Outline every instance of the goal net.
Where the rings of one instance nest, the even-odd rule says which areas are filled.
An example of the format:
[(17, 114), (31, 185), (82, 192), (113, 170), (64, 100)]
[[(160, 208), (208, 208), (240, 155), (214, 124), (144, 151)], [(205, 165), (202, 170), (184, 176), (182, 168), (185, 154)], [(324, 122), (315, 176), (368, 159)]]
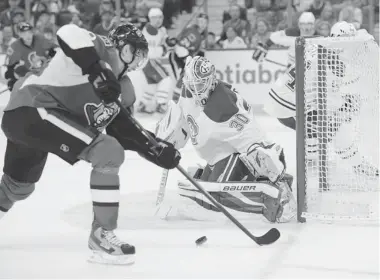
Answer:
[(357, 37), (319, 38), (308, 38), (298, 37), (296, 43), (296, 83), (297, 105), (297, 184), (298, 219), (301, 223), (308, 219), (329, 220), (357, 220), (376, 221), (379, 217), (379, 178), (378, 174), (379, 160), (379, 46), (367, 36), (367, 39)]

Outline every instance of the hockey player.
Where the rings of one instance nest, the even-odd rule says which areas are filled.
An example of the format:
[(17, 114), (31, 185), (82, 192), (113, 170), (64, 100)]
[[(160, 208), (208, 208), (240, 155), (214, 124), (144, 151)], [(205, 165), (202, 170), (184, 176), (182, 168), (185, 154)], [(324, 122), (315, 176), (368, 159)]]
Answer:
[[(17, 201), (25, 199), (34, 191), (35, 185), (39, 180), (45, 165), (48, 153), (56, 154), (71, 165), (82, 159), (92, 164), (90, 180), (94, 217), (88, 244), (93, 253), (91, 260), (96, 262), (120, 264), (131, 263), (135, 252), (135, 247), (119, 240), (113, 231), (117, 226), (119, 203), (119, 169), (124, 161), (124, 150), (134, 150), (148, 160), (164, 168), (170, 169), (176, 167), (180, 159), (180, 155), (173, 145), (157, 138), (160, 147), (152, 147), (143, 135), (123, 114), (119, 114), (120, 109), (115, 102), (120, 97), (123, 105), (128, 109), (132, 106), (135, 98), (131, 81), (124, 73), (142, 68), (147, 60), (148, 45), (140, 30), (128, 23), (120, 25), (110, 32), (109, 38), (96, 35), (73, 24), (66, 25), (57, 30), (58, 41), (61, 48), (47, 65), (38, 74), (30, 73), (16, 83), (2, 119), (2, 128), (8, 140), (6, 149), (2, 179), (0, 185), (0, 217), (10, 210)], [(107, 134), (101, 133), (106, 129)]]
[[(335, 91), (328, 94), (329, 111), (333, 112), (330, 117), (330, 124), (329, 131), (330, 133), (329, 142), (334, 141), (334, 150), (340, 157), (351, 165), (356, 172), (378, 177), (378, 169), (367, 162), (358, 151), (358, 144), (356, 140), (356, 135), (357, 131), (354, 127), (354, 120), (360, 108), (360, 103), (357, 96), (354, 92), (350, 93), (344, 93), (343, 87), (339, 88), (339, 81), (334, 85)], [(282, 124), (292, 129), (296, 130), (296, 124), (295, 117), (296, 113), (295, 102), (296, 98), (295, 83), (296, 73), (294, 63), (287, 71), (287, 72), (276, 81), (269, 94), (278, 98), (272, 98), (270, 103), (265, 105), (265, 111), (271, 115), (277, 117)], [(308, 102), (306, 106), (308, 107), (307, 121), (311, 126), (307, 128), (307, 151), (310, 156), (318, 150), (318, 142), (316, 132), (317, 116), (319, 115), (317, 111), (317, 105), (312, 95), (317, 93), (310, 92), (307, 98)], [(373, 37), (364, 30), (356, 31), (353, 25), (343, 21), (335, 24), (331, 29), (330, 37), (349, 37), (360, 36), (364, 40), (368, 40), (373, 41)], [(360, 91), (360, 81), (352, 82), (347, 80), (346, 76), (351, 77), (346, 72), (345, 61), (349, 61), (352, 57), (345, 57), (341, 56), (326, 60), (334, 76), (343, 80), (342, 84), (346, 83), (352, 87), (355, 83), (358, 84), (357, 90)], [(314, 53), (310, 51), (307, 60), (311, 61), (317, 59), (316, 49)], [(330, 61), (335, 61), (336, 65), (330, 65)], [(309, 73), (316, 73), (317, 71), (311, 71)], [(343, 91), (340, 95), (338, 91)], [(312, 79), (317, 77), (308, 77)]]
[(185, 29), (179, 34), (178, 38), (167, 38), (166, 43), (169, 48), (168, 53), (168, 59), (170, 67), (169, 66), (171, 77), (175, 85), (172, 99), (177, 102), (181, 94), (182, 86), (183, 68), (184, 70), (185, 62), (187, 57), (192, 56), (199, 54), (201, 48), (202, 38), (199, 28), (194, 25)]
[[(207, 162), (206, 166), (194, 172), (194, 178), (200, 181), (205, 189), (219, 202), (230, 210), (235, 211), (263, 215), (271, 222), (288, 222), (295, 216), (295, 201), (290, 188), (293, 176), (285, 173), (286, 166), (283, 149), (277, 144), (267, 141), (265, 135), (256, 121), (250, 106), (231, 86), (216, 78), (215, 66), (204, 57), (187, 58), (183, 80), (182, 94), (177, 105), (173, 101), (167, 113), (157, 126), (157, 134), (173, 144), (178, 148), (182, 148), (189, 138), (198, 155)], [(179, 206), (181, 214), (192, 219), (210, 219), (218, 209), (209, 203), (205, 197), (187, 182), (180, 182), (178, 186), (179, 196), (182, 202)], [(173, 206), (164, 201), (157, 212), (162, 216), (170, 215), (169, 209), (173, 210)]]
[(138, 111), (148, 113), (152, 113), (156, 112), (163, 113), (166, 111), (168, 102), (170, 97), (173, 86), (172, 80), (162, 64), (162, 60), (166, 52), (165, 41), (167, 37), (167, 33), (166, 28), (162, 26), (163, 22), (163, 12), (158, 8), (151, 8), (148, 14), (149, 22), (144, 27), (142, 32), (147, 39), (149, 47), (149, 52), (148, 54), (149, 60), (143, 71), (145, 80), (144, 82), (143, 91), (140, 103), (138, 107)]
[(298, 36), (309, 37), (315, 35), (315, 19), (314, 15), (310, 12), (303, 12), (300, 16), (298, 20), (298, 28), (290, 28), (283, 30), (272, 32), (268, 41), (264, 44), (260, 44), (254, 52), (253, 57), (257, 62), (262, 62), (267, 54), (269, 48), (274, 44), (286, 47), (288, 47), (288, 67), (295, 63), (295, 41)]
[(18, 39), (9, 46), (5, 63), (7, 67), (5, 77), (8, 81), (8, 88), (12, 90), (14, 83), (21, 77), (25, 76), (26, 73), (30, 71), (38, 71), (44, 64), (47, 60), (54, 56), (56, 45), (51, 42), (40, 35), (33, 33), (33, 27), (28, 23), (22, 22), (17, 25), (18, 34), (20, 38)]

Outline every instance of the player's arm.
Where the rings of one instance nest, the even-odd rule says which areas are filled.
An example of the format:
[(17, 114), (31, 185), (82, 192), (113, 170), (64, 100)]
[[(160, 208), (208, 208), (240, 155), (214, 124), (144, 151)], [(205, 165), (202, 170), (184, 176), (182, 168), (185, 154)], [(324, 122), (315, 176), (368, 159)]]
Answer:
[(264, 43), (259, 43), (257, 47), (256, 47), (252, 56), (253, 59), (259, 62), (262, 62), (266, 56), (270, 47), (274, 45), (278, 45), (288, 47), (295, 44), (295, 40), (297, 35), (297, 29), (291, 28), (287, 29), (274, 32), (272, 32), (268, 40)]
[(174, 101), (170, 101), (168, 109), (166, 113), (162, 119), (157, 123), (156, 128), (156, 136), (168, 142), (173, 144), (176, 149), (180, 149), (184, 147), (188, 140), (190, 135), (188, 126), (182, 112), (179, 102), (177, 105)]
[(111, 103), (119, 98), (121, 90), (121, 86), (115, 75), (108, 64), (101, 60), (94, 43), (94, 38), (88, 31), (73, 24), (68, 24), (60, 28), (57, 32), (58, 43), (64, 54), (72, 60), (82, 71), (82, 75), (89, 74), (88, 80), (93, 86), (95, 93), (106, 103)]
[(21, 54), (17, 47), (18, 41), (14, 41), (8, 48), (7, 51), (7, 55), (5, 60), (5, 64), (7, 68), (7, 69), (4, 76), (7, 81), (7, 83), (9, 90), (12, 90), (14, 85), (19, 78), (25, 76), (28, 71), (27, 67), (25, 66), (25, 62), (21, 60)]

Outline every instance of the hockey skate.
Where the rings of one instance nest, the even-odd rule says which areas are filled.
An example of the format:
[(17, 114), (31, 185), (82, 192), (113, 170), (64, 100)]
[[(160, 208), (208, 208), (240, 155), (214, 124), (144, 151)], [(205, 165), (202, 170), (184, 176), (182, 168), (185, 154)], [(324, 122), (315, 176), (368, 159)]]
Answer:
[(108, 231), (100, 227), (92, 230), (89, 239), (88, 246), (92, 251), (92, 255), (89, 260), (89, 262), (107, 264), (123, 265), (130, 264), (134, 263), (135, 247), (124, 242), (120, 241), (113, 231)]

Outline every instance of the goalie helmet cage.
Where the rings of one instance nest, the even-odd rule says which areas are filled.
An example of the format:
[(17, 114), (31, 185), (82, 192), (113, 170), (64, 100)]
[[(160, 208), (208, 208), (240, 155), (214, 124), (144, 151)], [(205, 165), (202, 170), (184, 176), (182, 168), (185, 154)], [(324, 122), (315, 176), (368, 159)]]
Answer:
[[(365, 40), (353, 37), (337, 38), (310, 38), (298, 37), (296, 41), (296, 79), (297, 173), (297, 216), (299, 223), (307, 220), (332, 221), (366, 221), (378, 222), (379, 216), (379, 178), (375, 171), (379, 166), (379, 46), (372, 40)], [(355, 168), (352, 163), (357, 161), (359, 157), (364, 163), (359, 168)], [(308, 144), (317, 148), (314, 153), (308, 150)], [(349, 155), (354, 155), (350, 160)]]

